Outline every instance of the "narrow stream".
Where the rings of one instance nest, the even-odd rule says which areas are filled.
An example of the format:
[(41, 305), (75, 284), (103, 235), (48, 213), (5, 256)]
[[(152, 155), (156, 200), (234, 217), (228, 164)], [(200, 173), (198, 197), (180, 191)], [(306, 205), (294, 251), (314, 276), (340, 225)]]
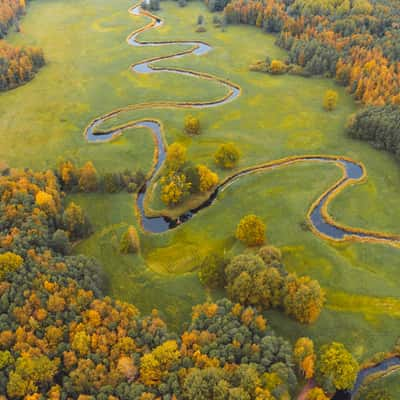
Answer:
[[(361, 163), (339, 156), (299, 156), (284, 160), (277, 160), (261, 166), (252, 167), (233, 175), (220, 184), (201, 205), (184, 213), (175, 220), (164, 216), (150, 217), (145, 215), (144, 199), (154, 177), (161, 168), (166, 156), (166, 147), (163, 140), (160, 124), (154, 120), (134, 121), (114, 130), (96, 133), (96, 128), (108, 119), (127, 111), (130, 108), (124, 108), (110, 113), (93, 121), (86, 130), (86, 137), (89, 142), (103, 142), (108, 141), (119, 135), (126, 129), (143, 127), (151, 130), (157, 145), (157, 157), (156, 164), (151, 175), (141, 189), (137, 197), (137, 205), (140, 212), (141, 224), (146, 231), (153, 233), (160, 233), (174, 228), (190, 219), (201, 210), (211, 205), (217, 199), (218, 194), (242, 177), (249, 174), (258, 173), (283, 166), (288, 166), (294, 163), (309, 162), (331, 163), (343, 167), (344, 173), (343, 178), (329, 189), (311, 209), (309, 221), (314, 229), (326, 237), (336, 240), (344, 240), (350, 238), (354, 240), (371, 240), (389, 244), (400, 244), (400, 237), (394, 235), (384, 234), (342, 227), (335, 223), (327, 221), (323, 216), (323, 210), (332, 195), (346, 186), (349, 182), (354, 183), (361, 181), (366, 174)], [(168, 103), (168, 105), (178, 108), (202, 108), (220, 106), (233, 100), (240, 95), (241, 91), (239, 86), (223, 79), (193, 71), (185, 70), (169, 67), (155, 67), (154, 63), (161, 60), (178, 58), (190, 54), (201, 56), (211, 51), (212, 47), (201, 41), (178, 41), (144, 42), (139, 40), (138, 36), (145, 31), (163, 25), (163, 21), (158, 17), (146, 11), (142, 10), (140, 6), (134, 6), (128, 10), (132, 15), (150, 17), (150, 23), (132, 33), (127, 40), (129, 44), (136, 47), (153, 46), (182, 45), (189, 48), (181, 52), (161, 57), (157, 57), (141, 62), (132, 65), (132, 72), (147, 74), (165, 72), (193, 76), (197, 78), (213, 80), (227, 87), (228, 93), (222, 98), (218, 100), (199, 102)], [(163, 107), (166, 103), (159, 103), (156, 107)]]
[[(166, 148), (162, 137), (161, 128), (159, 123), (151, 120), (135, 122), (124, 127), (124, 128), (100, 134), (95, 133), (95, 127), (103, 122), (100, 118), (87, 129), (87, 139), (91, 142), (105, 142), (120, 134), (124, 129), (137, 128), (146, 128), (150, 130), (156, 140), (158, 157), (153, 172), (141, 189), (137, 197), (137, 205), (140, 212), (141, 224), (146, 231), (153, 233), (161, 233), (174, 228), (189, 220), (196, 214), (203, 209), (212, 205), (217, 198), (219, 193), (232, 185), (240, 178), (247, 175), (264, 172), (281, 167), (286, 167), (295, 163), (308, 162), (330, 163), (336, 165), (343, 165), (345, 172), (344, 177), (327, 192), (312, 209), (310, 217), (310, 221), (315, 229), (330, 238), (338, 240), (344, 240), (349, 235), (361, 238), (367, 238), (376, 239), (376, 236), (372, 233), (359, 232), (350, 228), (346, 229), (330, 223), (326, 221), (322, 214), (322, 209), (332, 192), (347, 184), (349, 180), (356, 182), (362, 179), (364, 172), (362, 165), (354, 161), (350, 161), (340, 157), (330, 157), (300, 156), (289, 159), (277, 160), (264, 166), (251, 167), (227, 178), (224, 182), (217, 186), (207, 199), (199, 206), (184, 213), (174, 220), (164, 216), (150, 217), (146, 216), (144, 202), (147, 190), (150, 186), (154, 177), (162, 166), (166, 156)], [(389, 235), (387, 237), (379, 235), (379, 239), (383, 242), (393, 242), (393, 237)]]

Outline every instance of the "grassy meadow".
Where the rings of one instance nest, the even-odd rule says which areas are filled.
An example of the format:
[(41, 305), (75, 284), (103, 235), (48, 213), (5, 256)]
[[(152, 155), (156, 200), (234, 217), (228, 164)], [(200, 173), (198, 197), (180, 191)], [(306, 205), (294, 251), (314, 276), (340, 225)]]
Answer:
[[(254, 213), (266, 220), (268, 241), (282, 249), (288, 270), (318, 278), (327, 293), (327, 306), (317, 323), (311, 326), (303, 326), (274, 311), (269, 313), (274, 330), (294, 339), (301, 335), (309, 335), (319, 343), (335, 339), (344, 342), (361, 361), (378, 352), (390, 349), (398, 335), (400, 316), (400, 250), (386, 246), (354, 243), (334, 244), (322, 240), (302, 228), (307, 210), (314, 199), (340, 177), (340, 170), (334, 166), (310, 164), (294, 166), (244, 178), (227, 189), (214, 205), (177, 229), (160, 235), (141, 234), (142, 253), (138, 256), (120, 255), (118, 251), (119, 236), (130, 223), (137, 226), (132, 195), (124, 193), (113, 195), (94, 194), (69, 196), (85, 208), (95, 228), (94, 235), (76, 246), (75, 251), (95, 256), (102, 263), (109, 282), (108, 291), (111, 296), (132, 302), (145, 312), (157, 307), (174, 328), (181, 329), (193, 305), (222, 294), (205, 292), (198, 281), (196, 269), (207, 253), (216, 252), (232, 255), (245, 250), (234, 239), (235, 226), (243, 215)], [(129, 72), (129, 64), (140, 60), (181, 50), (181, 46), (134, 48), (127, 45), (125, 38), (132, 30), (146, 23), (146, 18), (129, 16), (127, 10), (131, 3), (125, 0), (108, 1), (103, 0), (81, 1), (43, 0), (31, 3), (27, 15), (21, 23), (22, 33), (9, 35), (12, 43), (35, 45), (43, 47), (48, 63), (33, 81), (22, 87), (0, 95), (0, 158), (14, 167), (53, 168), (59, 158), (69, 158), (80, 164), (90, 159), (101, 172), (142, 168), (145, 172), (151, 167), (154, 142), (146, 129), (129, 130), (112, 143), (88, 145), (83, 138), (84, 127), (95, 117), (126, 105), (152, 101), (210, 100), (222, 97), (224, 88), (210, 81), (168, 74), (139, 75)], [(191, 2), (183, 9), (174, 2), (161, 2), (162, 9), (158, 14), (166, 19), (163, 27), (142, 34), (142, 40), (202, 39), (213, 46), (213, 51), (201, 57), (191, 56), (162, 62), (157, 65), (183, 67), (224, 77), (242, 86), (242, 95), (235, 101), (221, 107), (192, 111), (202, 122), (202, 135), (188, 138), (183, 132), (183, 120), (188, 110), (144, 110), (126, 113), (108, 122), (110, 126), (145, 116), (158, 118), (163, 122), (168, 143), (179, 141), (187, 145), (190, 160), (207, 164), (213, 168), (212, 156), (219, 144), (229, 141), (238, 144), (242, 153), (239, 168), (294, 154), (331, 154), (346, 155), (364, 163), (368, 173), (368, 182), (348, 189), (331, 204), (330, 211), (338, 220), (349, 225), (400, 233), (396, 220), (400, 193), (400, 168), (388, 154), (373, 149), (367, 144), (347, 139), (344, 130), (347, 117), (357, 109), (352, 99), (332, 81), (325, 79), (308, 79), (292, 76), (273, 76), (248, 71), (249, 64), (268, 55), (274, 58), (285, 58), (285, 53), (274, 45), (275, 38), (249, 26), (229, 26), (224, 33), (211, 25), (212, 16), (200, 2)], [(333, 88), (339, 91), (338, 109), (330, 114), (322, 110), (322, 101), (325, 90)], [(195, 33), (195, 23), (199, 14), (205, 15), (207, 32)], [(160, 208), (161, 204), (155, 200), (151, 207)], [(228, 172), (217, 171), (222, 178)]]

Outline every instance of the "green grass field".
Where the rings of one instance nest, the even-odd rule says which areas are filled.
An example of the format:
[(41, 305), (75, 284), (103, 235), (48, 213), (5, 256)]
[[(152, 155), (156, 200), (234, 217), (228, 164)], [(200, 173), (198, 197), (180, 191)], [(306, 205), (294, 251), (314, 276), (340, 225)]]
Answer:
[[(234, 239), (233, 233), (240, 218), (245, 214), (256, 213), (268, 224), (268, 241), (282, 248), (287, 269), (317, 278), (327, 291), (327, 306), (317, 323), (309, 327), (299, 325), (277, 312), (271, 312), (271, 324), (275, 330), (292, 338), (308, 334), (320, 343), (335, 339), (344, 342), (361, 361), (376, 352), (390, 349), (398, 335), (400, 316), (400, 250), (381, 245), (361, 244), (331, 244), (300, 228), (308, 208), (315, 199), (341, 175), (339, 169), (326, 165), (304, 164), (244, 178), (225, 191), (216, 203), (176, 230), (160, 235), (141, 234), (142, 252), (140, 256), (122, 256), (117, 252), (119, 236), (130, 223), (137, 226), (132, 195), (75, 195), (71, 197), (86, 209), (95, 227), (95, 233), (76, 247), (76, 251), (97, 257), (103, 265), (108, 278), (110, 295), (132, 302), (144, 311), (159, 308), (173, 327), (180, 329), (190, 313), (191, 306), (220, 293), (208, 293), (200, 286), (195, 269), (208, 252), (237, 253), (244, 250)], [(52, 168), (60, 157), (74, 159), (79, 165), (91, 159), (100, 171), (143, 168), (149, 170), (153, 153), (153, 140), (145, 129), (129, 130), (112, 143), (88, 145), (82, 132), (91, 119), (122, 106), (151, 101), (209, 100), (223, 96), (225, 90), (213, 82), (170, 74), (134, 75), (127, 69), (131, 63), (147, 58), (172, 53), (181, 47), (132, 48), (124, 41), (129, 32), (145, 23), (146, 19), (129, 16), (127, 10), (131, 3), (124, 0), (109, 2), (104, 0), (82, 1), (41, 0), (30, 5), (27, 16), (22, 21), (22, 34), (11, 34), (10, 42), (43, 46), (48, 63), (30, 84), (0, 95), (0, 158), (17, 167)], [(339, 221), (350, 225), (399, 233), (397, 207), (400, 197), (400, 168), (389, 155), (372, 149), (368, 144), (348, 139), (344, 132), (346, 118), (357, 109), (351, 98), (330, 80), (283, 76), (276, 77), (247, 71), (249, 64), (266, 56), (282, 58), (286, 55), (274, 45), (274, 38), (248, 26), (228, 26), (226, 33), (212, 26), (212, 17), (201, 3), (195, 1), (182, 9), (174, 2), (162, 2), (161, 16), (165, 17), (165, 25), (159, 29), (147, 32), (140, 38), (150, 40), (203, 39), (213, 46), (213, 51), (202, 57), (190, 56), (161, 63), (206, 72), (229, 79), (241, 85), (243, 93), (237, 100), (224, 106), (192, 112), (201, 119), (203, 133), (198, 137), (188, 137), (181, 131), (186, 110), (144, 110), (123, 115), (111, 124), (142, 117), (155, 117), (163, 121), (168, 142), (180, 141), (187, 145), (190, 160), (212, 165), (212, 155), (220, 143), (230, 141), (237, 143), (242, 151), (241, 167), (296, 154), (337, 154), (349, 156), (364, 163), (369, 175), (367, 183), (348, 189), (335, 200), (329, 210)], [(324, 92), (332, 87), (340, 93), (337, 111), (325, 113), (321, 106)], [(199, 13), (206, 17), (207, 33), (195, 33), (195, 23)], [(226, 172), (218, 171), (222, 178)]]
[(400, 394), (400, 371), (394, 372), (396, 373), (391, 374), (383, 379), (382, 385), (388, 390), (395, 399), (399, 398)]
[[(400, 395), (400, 369), (396, 369), (390, 372), (385, 376), (381, 376), (376, 379), (369, 382), (364, 388), (364, 390), (369, 390), (373, 388), (378, 389), (382, 389), (386, 391), (391, 395), (393, 399), (398, 399)], [(363, 400), (362, 396), (359, 397)]]

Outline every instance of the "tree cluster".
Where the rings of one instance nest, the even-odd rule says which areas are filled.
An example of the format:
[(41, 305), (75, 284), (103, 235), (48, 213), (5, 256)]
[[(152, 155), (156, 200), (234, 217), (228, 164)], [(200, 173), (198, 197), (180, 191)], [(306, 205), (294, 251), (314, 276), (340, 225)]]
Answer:
[(202, 193), (206, 193), (213, 189), (218, 183), (219, 179), (217, 174), (204, 165), (200, 164), (195, 166), (187, 160), (187, 152), (186, 147), (179, 143), (173, 143), (168, 147), (165, 165), (164, 175), (160, 178), (161, 188), (161, 199), (166, 205), (173, 206), (179, 204), (190, 195)]
[(382, 149), (394, 154), (400, 160), (400, 108), (395, 106), (371, 106), (362, 109), (354, 115), (350, 117), (347, 128), (347, 132), (352, 138), (364, 140), (370, 143), (375, 147), (379, 149)]
[(57, 172), (56, 172), (60, 182), (62, 190), (69, 192), (95, 192), (102, 191), (108, 193), (116, 193), (125, 190), (132, 193), (140, 189), (145, 181), (145, 174), (140, 170), (133, 172), (129, 170), (125, 170), (121, 172), (108, 172), (100, 175), (91, 161), (86, 162), (81, 168), (76, 167), (72, 161), (67, 160), (60, 162)]
[(257, 254), (243, 254), (233, 257), (230, 261), (225, 257), (214, 255), (205, 258), (200, 267), (199, 278), (204, 285), (213, 288), (226, 288), (227, 294), (230, 299), (245, 306), (251, 306), (261, 310), (280, 309), (301, 323), (308, 324), (315, 322), (321, 313), (325, 299), (325, 294), (318, 282), (307, 276), (298, 277), (296, 274), (287, 272), (283, 264), (280, 250), (272, 246), (265, 246), (260, 248)]
[(287, 65), (296, 64), (299, 68), (291, 68), (292, 73), (304, 75), (324, 75), (336, 78), (337, 82), (347, 87), (357, 100), (371, 105), (400, 104), (400, 36), (399, 32), (400, 20), (400, 4), (394, 1), (378, 1), (358, 0), (354, 1), (342, 0), (296, 0), (292, 1), (280, 0), (233, 0), (225, 6), (224, 12), (227, 23), (255, 25), (266, 32), (279, 33), (277, 44), (288, 51)]
[(13, 25), (17, 24), (19, 17), (25, 13), (25, 0), (2, 0), (0, 3), (0, 39), (4, 38), (5, 36)]
[(18, 20), (25, 12), (25, 0), (2, 0), (0, 3), (0, 91), (3, 91), (15, 88), (32, 79), (37, 71), (46, 63), (41, 49), (33, 47), (15, 47), (2, 40), (6, 35), (12, 26), (16, 26), (17, 31), (19, 29), (18, 24)]
[(32, 79), (37, 71), (45, 64), (44, 56), (42, 50), (38, 48), (24, 47), (13, 47), (4, 41), (0, 40), (0, 91), (12, 89)]
[[(319, 283), (307, 276), (299, 277), (292, 273), (288, 274), (282, 265), (279, 252), (269, 245), (261, 249), (259, 255), (244, 254), (234, 257), (225, 269), (226, 285), (228, 297), (244, 305), (250, 305), (265, 310), (273, 308), (280, 308), (287, 314), (302, 323), (314, 323), (319, 316), (322, 310), (325, 297)], [(266, 254), (274, 256), (265, 258)]]

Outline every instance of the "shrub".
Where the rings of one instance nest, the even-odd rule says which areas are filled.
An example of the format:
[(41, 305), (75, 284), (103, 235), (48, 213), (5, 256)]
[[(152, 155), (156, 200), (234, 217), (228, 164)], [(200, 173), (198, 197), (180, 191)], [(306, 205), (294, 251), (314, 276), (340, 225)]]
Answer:
[(196, 30), (197, 33), (202, 33), (207, 31), (205, 27), (203, 26), (199, 26)]
[(239, 150), (237, 148), (233, 143), (227, 143), (221, 145), (217, 151), (214, 156), (215, 161), (218, 166), (229, 169), (234, 167), (238, 163), (240, 156)]
[(185, 118), (184, 129), (187, 134), (195, 135), (200, 133), (200, 122), (199, 118), (190, 115)]
[(280, 74), (284, 74), (287, 70), (287, 66), (282, 61), (278, 60), (272, 60), (270, 66), (270, 70), (272, 74), (276, 74), (276, 75)]
[(324, 97), (323, 105), (325, 110), (327, 111), (331, 111), (335, 109), (337, 105), (338, 97), (338, 93), (335, 91), (331, 90), (327, 90)]
[(138, 234), (136, 229), (132, 226), (130, 226), (126, 232), (122, 235), (120, 243), (120, 252), (124, 254), (132, 253), (136, 253), (139, 252), (140, 248), (140, 242)]

